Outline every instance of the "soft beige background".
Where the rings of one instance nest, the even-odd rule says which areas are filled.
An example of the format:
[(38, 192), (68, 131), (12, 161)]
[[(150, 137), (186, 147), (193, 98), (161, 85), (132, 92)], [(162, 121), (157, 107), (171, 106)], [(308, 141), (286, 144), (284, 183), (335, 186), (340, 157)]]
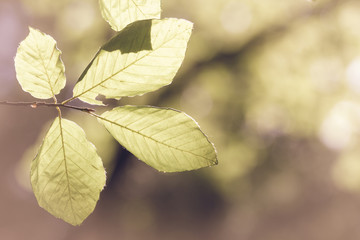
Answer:
[[(163, 0), (163, 16), (184, 18), (193, 21), (195, 25), (185, 61), (173, 84), (156, 92), (133, 98), (123, 99), (117, 104), (150, 104), (180, 109), (194, 117), (217, 147), (219, 158), (219, 166), (192, 172), (172, 174), (159, 173), (134, 158), (126, 152), (91, 118), (82, 113), (64, 112), (66, 117), (77, 122), (86, 130), (88, 137), (96, 146), (106, 165), (108, 176), (108, 185), (102, 193), (95, 211), (80, 227), (73, 227), (53, 217), (38, 206), (29, 186), (29, 165), (51, 120), (57, 115), (53, 109), (0, 106), (0, 239), (13, 240), (76, 240), (80, 239), (173, 240), (181, 239), (304, 240), (331, 240), (360, 238), (360, 57), (360, 1), (356, 0), (268, 0), (264, 1), (240, 0)], [(0, 100), (32, 101), (31, 95), (23, 92), (16, 80), (13, 61), (18, 43), (28, 35), (28, 25), (54, 36), (62, 52), (68, 80), (67, 88), (61, 92), (59, 99), (70, 97), (73, 85), (100, 45), (114, 34), (100, 15), (96, 0), (0, 0)]]

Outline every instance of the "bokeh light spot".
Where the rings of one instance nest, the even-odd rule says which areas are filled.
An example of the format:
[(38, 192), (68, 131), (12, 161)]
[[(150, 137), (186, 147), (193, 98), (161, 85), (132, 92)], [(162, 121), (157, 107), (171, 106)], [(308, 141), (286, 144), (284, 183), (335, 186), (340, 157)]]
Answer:
[(319, 132), (319, 136), (321, 140), (325, 145), (331, 149), (338, 150), (342, 150), (350, 146), (352, 142), (355, 133), (359, 132), (360, 120), (360, 106), (352, 102), (348, 101), (342, 101), (337, 104), (334, 107), (327, 116), (323, 122), (320, 128)]
[(350, 90), (354, 91), (356, 93), (360, 93), (360, 58), (356, 58), (351, 62), (347, 68), (346, 73), (348, 86)]

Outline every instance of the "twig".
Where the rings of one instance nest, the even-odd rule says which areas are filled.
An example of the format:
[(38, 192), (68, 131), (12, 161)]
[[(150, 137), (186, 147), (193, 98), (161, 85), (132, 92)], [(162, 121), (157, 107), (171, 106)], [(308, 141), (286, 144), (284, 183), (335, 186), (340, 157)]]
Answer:
[(56, 103), (38, 102), (14, 102), (4, 101), (0, 101), (0, 105), (4, 105), (23, 106), (28, 106), (34, 108), (45, 106), (48, 107), (61, 107), (68, 108), (85, 112), (90, 113), (95, 111), (94, 109), (85, 107), (80, 107), (71, 105), (67, 105), (62, 103)]

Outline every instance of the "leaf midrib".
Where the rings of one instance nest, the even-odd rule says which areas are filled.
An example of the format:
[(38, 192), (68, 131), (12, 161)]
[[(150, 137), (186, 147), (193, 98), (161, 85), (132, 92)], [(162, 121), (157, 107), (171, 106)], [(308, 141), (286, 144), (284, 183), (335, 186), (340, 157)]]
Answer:
[[(133, 4), (139, 11), (145, 18), (146, 16), (146, 15), (141, 9), (134, 0), (131, 0), (131, 1)], [(130, 18), (131, 20), (131, 15)]]
[(70, 182), (67, 165), (67, 159), (65, 149), (65, 144), (63, 132), (62, 121), (61, 115), (59, 112), (59, 124), (61, 140), (62, 147), (63, 151), (63, 155), (65, 168), (66, 177), (67, 181), (67, 185), (69, 197), (70, 204), (73, 215), (75, 222), (77, 222), (77, 218), (75, 214), (75, 212), (73, 206), (72, 200), (72, 196), (70, 188)]
[[(116, 125), (129, 131), (140, 135), (145, 138), (149, 139), (157, 143), (172, 149), (174, 149), (181, 152), (185, 152), (194, 156), (199, 157), (212, 162), (212, 160), (211, 158), (207, 158), (201, 155), (196, 154), (192, 152), (174, 147), (165, 143), (161, 142), (156, 139), (153, 138), (142, 133), (122, 125), (118, 123), (100, 116), (92, 113), (94, 116), (100, 119), (108, 122), (112, 124)], [(211, 144), (209, 141), (207, 142), (210, 144)], [(206, 137), (205, 135), (204, 137)]]
[[(40, 45), (36, 44), (36, 47), (39, 53), (39, 56), (41, 60), (42, 64), (42, 66), (44, 69), (45, 74), (47, 79), (47, 82), (50, 88), (53, 99), (54, 97), (55, 103), (56, 101), (55, 96), (52, 85), (51, 84), (51, 80), (47, 70), (47, 65), (46, 67), (45, 61), (41, 53), (41, 51), (39, 46)], [(50, 60), (51, 58), (52, 57), (55, 50), (55, 46), (52, 51), (51, 55)], [(36, 41), (36, 43), (40, 42), (38, 41)]]

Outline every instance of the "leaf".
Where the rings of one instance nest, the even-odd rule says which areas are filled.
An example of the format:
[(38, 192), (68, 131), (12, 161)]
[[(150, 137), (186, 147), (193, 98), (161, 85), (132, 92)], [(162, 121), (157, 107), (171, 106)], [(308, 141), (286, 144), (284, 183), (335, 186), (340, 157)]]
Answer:
[(111, 26), (115, 31), (119, 31), (125, 27), (130, 23), (140, 20), (149, 19), (159, 19), (161, 12), (160, 0), (100, 0), (99, 3), (101, 12), (103, 17)]
[(53, 98), (64, 88), (66, 81), (64, 72), (65, 68), (60, 56), (62, 52), (56, 48), (56, 42), (52, 37), (32, 28), (29, 28), (30, 32), (24, 41), (22, 41), (17, 51), (15, 62), (16, 76), (23, 90), (30, 93), (34, 97), (42, 99), (46, 99)]
[(95, 147), (91, 143), (87, 141), (84, 131), (75, 123), (66, 119), (56, 118), (46, 135), (42, 145), (38, 154), (32, 163), (31, 170), (31, 184), (39, 205), (56, 217), (60, 218), (73, 225), (79, 225), (94, 209), (99, 198), (99, 194), (105, 184), (106, 177), (102, 162), (96, 151)]
[(217, 164), (216, 152), (214, 146), (200, 129), (197, 123), (190, 117), (184, 113), (172, 109), (158, 108), (146, 106), (125, 106), (118, 107), (99, 116), (99, 120), (114, 137), (117, 141), (131, 152), (138, 158), (159, 171), (172, 172), (192, 170)]
[(192, 29), (192, 23), (185, 20), (177, 19), (166, 19), (162, 20), (146, 20), (138, 21), (129, 25), (115, 36), (101, 48), (82, 74), (73, 91), (74, 98), (78, 98), (83, 101), (88, 103), (101, 105), (102, 103), (95, 98), (99, 95), (103, 95), (107, 98), (113, 98), (118, 99), (125, 96), (132, 96), (141, 95), (148, 92), (156, 90), (171, 83), (184, 58), (187, 45)]

